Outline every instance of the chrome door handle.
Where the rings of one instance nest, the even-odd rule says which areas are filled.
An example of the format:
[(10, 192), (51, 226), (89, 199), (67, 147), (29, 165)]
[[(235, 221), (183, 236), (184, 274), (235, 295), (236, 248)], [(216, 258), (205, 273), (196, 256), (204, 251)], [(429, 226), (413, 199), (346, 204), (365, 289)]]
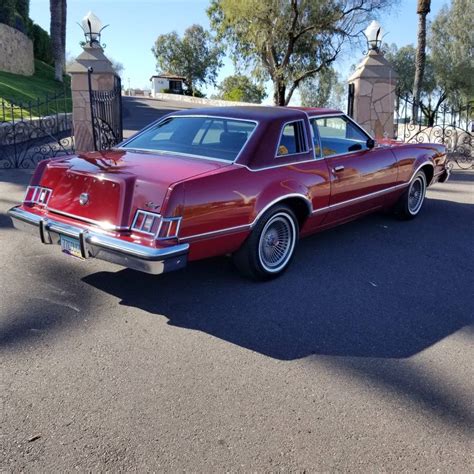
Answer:
[(335, 167), (333, 169), (334, 172), (339, 172), (344, 170), (344, 166), (343, 165), (340, 165)]

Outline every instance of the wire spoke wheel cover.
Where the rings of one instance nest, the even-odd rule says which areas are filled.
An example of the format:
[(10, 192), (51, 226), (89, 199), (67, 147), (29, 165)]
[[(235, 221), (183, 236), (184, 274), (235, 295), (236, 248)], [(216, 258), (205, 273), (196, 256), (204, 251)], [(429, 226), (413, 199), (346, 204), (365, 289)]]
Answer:
[(408, 200), (408, 208), (409, 212), (413, 215), (417, 214), (421, 208), (424, 199), (426, 188), (425, 182), (421, 176), (417, 176), (411, 184), (409, 191)]
[(262, 230), (259, 241), (258, 252), (259, 261), (265, 271), (272, 273), (276, 273), (282, 270), (286, 265), (292, 256), (296, 241), (296, 228), (292, 218), (286, 212), (282, 212), (276, 214), (270, 218)]

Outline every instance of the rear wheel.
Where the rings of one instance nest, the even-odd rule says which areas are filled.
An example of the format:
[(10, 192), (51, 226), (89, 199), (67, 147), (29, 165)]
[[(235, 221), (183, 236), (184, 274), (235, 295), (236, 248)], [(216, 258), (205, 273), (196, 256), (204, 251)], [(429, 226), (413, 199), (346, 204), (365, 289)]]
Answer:
[(425, 173), (423, 171), (419, 171), (412, 180), (406, 192), (401, 197), (396, 207), (396, 214), (403, 219), (414, 219), (419, 213), (423, 204), (427, 187), (427, 181)]
[(235, 265), (243, 275), (258, 280), (269, 280), (282, 274), (288, 267), (295, 250), (299, 231), (297, 218), (289, 207), (282, 205), (277, 205), (265, 213), (256, 225), (248, 238), (242, 246), (233, 256)]

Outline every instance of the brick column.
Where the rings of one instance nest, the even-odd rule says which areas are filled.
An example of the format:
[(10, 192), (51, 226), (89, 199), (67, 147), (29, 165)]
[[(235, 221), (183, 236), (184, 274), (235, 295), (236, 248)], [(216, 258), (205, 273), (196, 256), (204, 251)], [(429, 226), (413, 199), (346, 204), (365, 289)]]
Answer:
[(111, 63), (105, 55), (101, 47), (95, 47), (85, 46), (83, 51), (69, 68), (67, 72), (71, 75), (71, 83), (73, 114), (73, 124), (75, 144), (76, 151), (81, 152), (94, 150), (93, 127), (91, 115), (91, 110), (88, 75), (89, 68), (93, 69), (92, 80), (92, 86), (93, 90), (109, 90), (113, 89), (114, 81), (114, 70)]
[(348, 80), (348, 84), (354, 84), (354, 113), (353, 118), (357, 122), (368, 132), (377, 138), (387, 137), (391, 138), (395, 136), (394, 129), (395, 90), (397, 81), (397, 76), (390, 64), (384, 57), (382, 53), (371, 50), (357, 67), (355, 71)]

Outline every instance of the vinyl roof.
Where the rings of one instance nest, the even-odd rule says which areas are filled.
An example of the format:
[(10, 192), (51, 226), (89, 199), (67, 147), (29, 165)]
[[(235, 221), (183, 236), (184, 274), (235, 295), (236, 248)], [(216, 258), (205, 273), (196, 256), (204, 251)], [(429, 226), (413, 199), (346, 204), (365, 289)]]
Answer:
[(248, 106), (234, 106), (214, 107), (198, 108), (190, 110), (183, 110), (172, 113), (174, 115), (200, 115), (219, 116), (227, 118), (233, 118), (253, 120), (266, 120), (274, 118), (296, 119), (303, 118), (308, 114), (329, 114), (342, 113), (341, 111), (333, 109), (315, 108), (289, 107), (267, 106), (250, 105)]

